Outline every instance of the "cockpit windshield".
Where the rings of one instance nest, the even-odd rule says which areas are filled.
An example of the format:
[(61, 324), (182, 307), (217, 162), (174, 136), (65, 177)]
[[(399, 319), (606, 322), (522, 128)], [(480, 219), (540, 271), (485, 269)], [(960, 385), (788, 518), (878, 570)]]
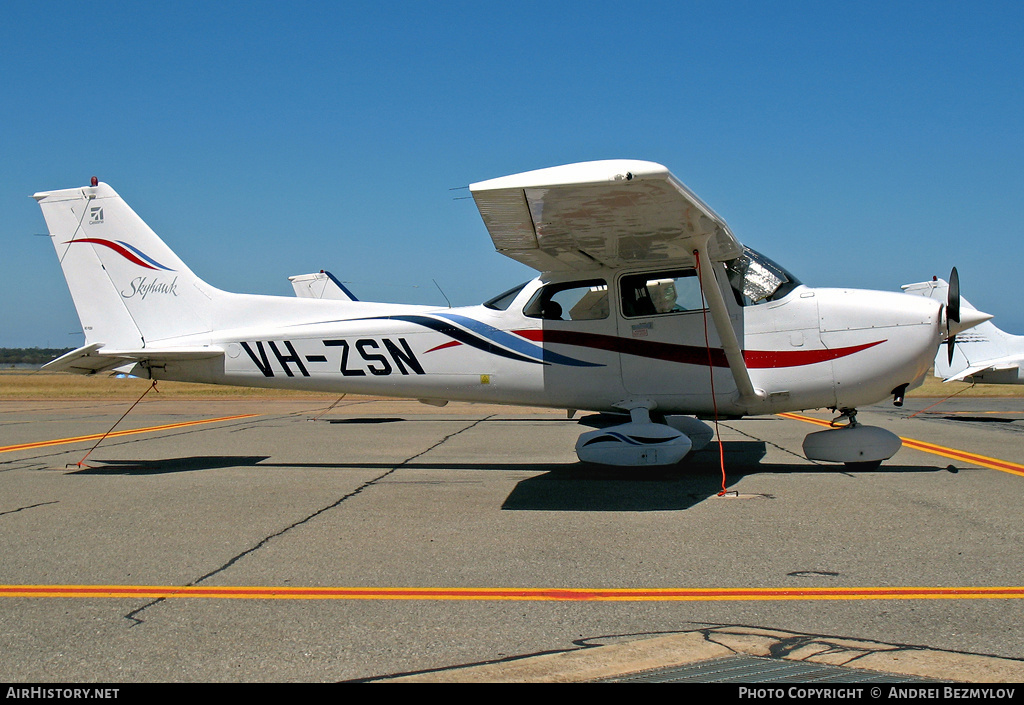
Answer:
[(774, 301), (782, 298), (802, 283), (786, 270), (768, 258), (753, 250), (745, 247), (742, 255), (736, 259), (726, 262), (726, 268), (731, 286), (736, 296), (737, 302), (743, 307), (767, 301)]

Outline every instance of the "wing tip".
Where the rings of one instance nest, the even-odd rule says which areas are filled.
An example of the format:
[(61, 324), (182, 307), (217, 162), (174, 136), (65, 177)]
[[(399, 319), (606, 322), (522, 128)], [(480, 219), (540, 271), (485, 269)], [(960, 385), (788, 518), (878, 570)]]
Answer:
[(571, 185), (585, 185), (646, 178), (664, 178), (670, 174), (669, 170), (661, 164), (641, 160), (613, 159), (571, 163), (553, 167), (548, 167), (509, 175), (474, 183), (469, 186), (471, 192), (477, 192), (507, 189), (538, 188)]

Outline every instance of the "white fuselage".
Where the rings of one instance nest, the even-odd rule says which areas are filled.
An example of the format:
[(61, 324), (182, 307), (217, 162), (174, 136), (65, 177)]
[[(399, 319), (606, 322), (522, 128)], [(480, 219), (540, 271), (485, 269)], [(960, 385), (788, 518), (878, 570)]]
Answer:
[[(721, 285), (757, 398), (741, 399), (713, 323), (703, 310), (625, 311), (624, 290), (637, 271), (605, 270), (580, 276), (548, 274), (529, 283), (499, 307), (444, 308), (267, 297), (264, 312), (278, 308), (283, 325), (223, 331), (162, 341), (164, 347), (208, 345), (226, 351), (222, 358), (174, 362), (148, 371), (152, 378), (414, 398), (432, 401), (474, 401), (600, 411), (620, 410), (636, 402), (664, 413), (735, 416), (815, 408), (851, 408), (885, 399), (902, 385), (917, 386), (926, 374), (942, 338), (941, 305), (924, 297), (888, 292), (797, 286), (780, 298), (743, 306), (728, 285)], [(602, 304), (576, 320), (545, 318), (532, 308), (544, 292), (570, 288), (576, 279), (589, 287)], [(723, 268), (717, 279), (727, 281)]]

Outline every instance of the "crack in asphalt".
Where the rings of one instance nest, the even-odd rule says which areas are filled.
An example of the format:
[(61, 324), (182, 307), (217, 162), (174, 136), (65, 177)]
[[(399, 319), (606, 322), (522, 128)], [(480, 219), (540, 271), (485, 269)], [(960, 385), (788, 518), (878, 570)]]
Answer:
[(758, 437), (750, 433), (744, 431), (732, 425), (723, 422), (719, 422), (720, 426), (727, 428), (741, 435), (766, 444), (784, 453), (798, 458), (802, 461), (806, 461), (816, 465), (823, 465), (820, 462), (808, 459), (802, 455), (786, 448), (768, 439)]
[[(565, 649), (551, 649), (511, 655), (453, 666), (385, 674), (342, 682), (368, 682), (466, 669), (482, 666), (512, 664), (541, 656), (581, 652), (615, 643), (623, 643), (663, 636), (699, 634), (704, 643), (721, 647), (734, 656), (755, 656), (777, 660), (813, 663), (833, 667), (843, 667), (875, 654), (914, 653), (926, 653), (934, 650), (926, 647), (908, 644), (858, 640), (856, 645), (843, 644), (849, 637), (813, 633), (797, 634), (759, 625), (690, 623), (698, 628), (649, 631), (598, 635), (574, 639), (571, 643), (577, 648)], [(615, 676), (600, 678), (590, 682), (619, 682), (625, 677), (682, 667), (703, 660), (697, 656), (694, 661), (663, 667), (650, 667), (646, 662)], [(767, 647), (767, 655), (737, 646), (734, 640), (750, 637), (774, 640)], [(817, 647), (813, 652), (802, 657), (794, 657), (798, 650)], [(827, 664), (809, 660), (824, 655), (834, 657)], [(975, 655), (967, 652), (943, 650), (941, 653)]]
[[(376, 477), (369, 480), (330, 504), (278, 531), (265, 537), (253, 546), (236, 555), (219, 567), (188, 583), (184, 587), (195, 586), (229, 569), (242, 559), (255, 553), (272, 541), (309, 522), (365, 491), (410, 463), (436, 449), (452, 438), (459, 435), (492, 418), (492, 415), (477, 420), (466, 426), (445, 436), (424, 450), (407, 458)], [(159, 597), (126, 614), (124, 618), (132, 622), (130, 628), (145, 623), (139, 616), (142, 612), (165, 601), (167, 597)]]
[(59, 503), (58, 501), (54, 500), (52, 501), (40, 502), (38, 503), (17, 508), (12, 510), (0, 512), (0, 516), (17, 513), (29, 509)]
[[(830, 661), (830, 665), (844, 666), (872, 654), (923, 651), (923, 647), (904, 644), (885, 644), (877, 642), (858, 641), (858, 646), (854, 647), (835, 643), (844, 638), (821, 634), (797, 634), (779, 638), (768, 647), (768, 658), (785, 659), (803, 648), (810, 646), (820, 647), (813, 656), (827, 655), (845, 657), (840, 663), (838, 659)], [(731, 646), (720, 639), (744, 634), (743, 628), (757, 630), (762, 628), (745, 625), (728, 625), (697, 630), (702, 634), (706, 642), (715, 644), (727, 649), (738, 656), (746, 653)], [(804, 661), (805, 657), (792, 660)], [(737, 628), (741, 631), (729, 631)], [(877, 643), (876, 649), (871, 647)]]

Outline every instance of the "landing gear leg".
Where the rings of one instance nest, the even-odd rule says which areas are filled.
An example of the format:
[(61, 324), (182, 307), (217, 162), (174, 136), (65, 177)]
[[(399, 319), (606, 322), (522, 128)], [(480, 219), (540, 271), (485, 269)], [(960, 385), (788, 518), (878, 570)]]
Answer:
[[(840, 415), (835, 418), (830, 422), (830, 426), (834, 428), (844, 428), (848, 427), (852, 428), (858, 426), (858, 424), (856, 420), (857, 410), (852, 408), (848, 409), (839, 409)], [(842, 423), (844, 419), (846, 419), (846, 423)]]

